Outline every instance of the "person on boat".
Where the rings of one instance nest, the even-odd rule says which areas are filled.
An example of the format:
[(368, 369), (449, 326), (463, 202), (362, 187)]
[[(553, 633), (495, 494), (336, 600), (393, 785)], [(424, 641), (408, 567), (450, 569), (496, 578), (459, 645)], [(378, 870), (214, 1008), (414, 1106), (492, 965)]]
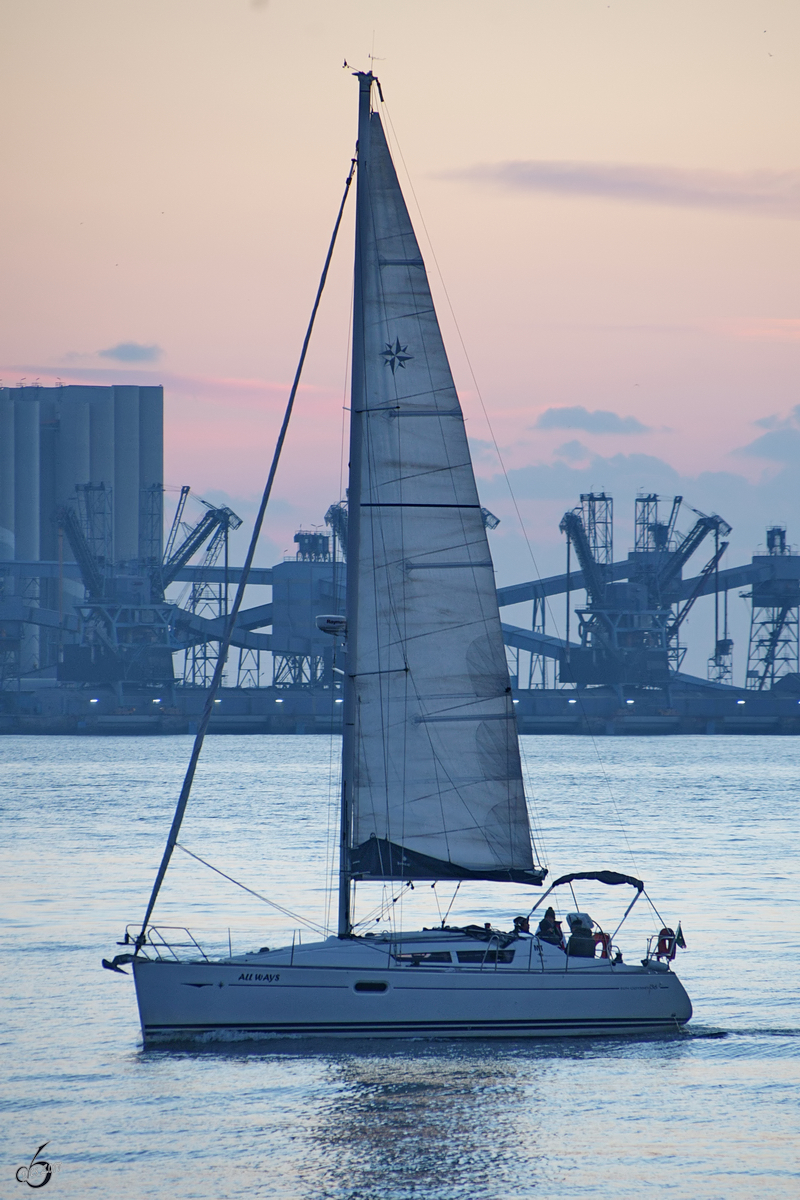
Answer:
[(540, 940), (559, 946), (563, 948), (564, 944), (564, 940), (560, 922), (556, 920), (555, 912), (552, 907), (548, 907), (537, 929), (537, 934)]
[(595, 943), (592, 928), (593, 923), (589, 917), (582, 913), (569, 914), (567, 918), (570, 928), (570, 937), (567, 944), (567, 954), (572, 957), (595, 958)]
[(517, 934), (530, 932), (529, 918), (521, 915), (514, 918), (514, 932)]

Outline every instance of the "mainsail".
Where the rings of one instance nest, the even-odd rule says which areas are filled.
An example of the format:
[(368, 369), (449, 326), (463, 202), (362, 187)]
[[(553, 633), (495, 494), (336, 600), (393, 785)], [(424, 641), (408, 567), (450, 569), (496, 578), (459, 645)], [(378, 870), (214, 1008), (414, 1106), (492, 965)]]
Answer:
[(363, 115), (360, 129), (350, 499), (348, 638), (344, 785), (346, 796), (345, 867), (348, 877), (379, 879), (493, 879), (539, 884), (545, 872), (535, 866), (522, 780), (516, 726), (490, 556), (461, 410), (434, 309), (425, 268), (377, 112)]

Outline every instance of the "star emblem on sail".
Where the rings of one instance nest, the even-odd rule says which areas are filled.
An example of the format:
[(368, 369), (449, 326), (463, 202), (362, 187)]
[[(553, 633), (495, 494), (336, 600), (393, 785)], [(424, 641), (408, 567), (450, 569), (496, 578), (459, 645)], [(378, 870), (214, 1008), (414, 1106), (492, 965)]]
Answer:
[(386, 349), (381, 353), (386, 365), (390, 367), (393, 375), (398, 367), (405, 369), (405, 363), (415, 357), (405, 353), (409, 346), (400, 344), (399, 338), (397, 338), (393, 347), (391, 343), (386, 343)]

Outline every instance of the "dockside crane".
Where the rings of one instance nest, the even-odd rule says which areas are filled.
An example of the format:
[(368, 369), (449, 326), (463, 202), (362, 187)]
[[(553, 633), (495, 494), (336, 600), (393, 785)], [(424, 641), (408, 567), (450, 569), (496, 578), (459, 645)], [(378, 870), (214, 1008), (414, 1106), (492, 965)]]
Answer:
[(667, 627), (667, 638), (671, 640), (677, 637), (682, 624), (689, 614), (695, 602), (703, 592), (705, 583), (709, 576), (716, 571), (719, 563), (729, 545), (728, 541), (721, 541), (717, 547), (714, 554), (697, 577), (693, 591), (676, 613), (674, 620)]
[[(714, 573), (728, 543), (719, 541), (732, 529), (718, 514), (708, 515), (692, 508), (697, 520), (686, 537), (675, 533), (682, 496), (673, 497), (667, 520), (659, 519), (660, 496), (648, 493), (637, 496), (635, 514), (636, 541), (624, 573), (613, 561), (610, 527), (610, 496), (591, 494), (581, 497), (583, 507), (564, 514), (559, 527), (576, 553), (589, 603), (579, 611), (581, 646), (570, 650), (561, 678), (581, 685), (633, 683), (661, 687), (669, 681), (671, 670), (679, 670), (682, 654), (678, 641), (679, 631), (697, 598), (703, 593), (709, 576)], [(716, 538), (715, 552), (681, 609), (676, 610), (683, 567), (710, 533)], [(567, 576), (566, 591), (569, 598), (570, 582)]]
[(80, 520), (74, 508), (64, 505), (57, 511), (57, 523), (65, 535), (80, 572), (82, 582), (89, 596), (95, 600), (101, 599), (105, 591), (105, 575), (96, 556), (92, 551), (82, 528)]
[(674, 552), (670, 554), (657, 573), (655, 582), (659, 592), (658, 600), (667, 596), (674, 585), (680, 578), (683, 567), (697, 550), (708, 535), (712, 534), (724, 538), (730, 534), (732, 527), (717, 514), (707, 515), (695, 509), (691, 509), (699, 517), (692, 529), (680, 542)]
[(227, 506), (214, 507), (206, 501), (201, 501), (208, 509), (196, 526), (191, 530), (177, 549), (172, 548), (170, 543), (174, 541), (171, 531), (167, 549), (171, 551), (168, 558), (166, 550), (164, 560), (160, 567), (158, 581), (163, 592), (175, 579), (181, 570), (210, 537), (218, 531), (240, 528), (242, 520)]
[(673, 499), (670, 515), (666, 524), (666, 529), (664, 541), (666, 547), (674, 536), (678, 515), (683, 499), (681, 495), (676, 495)]
[(584, 585), (592, 603), (596, 605), (602, 604), (605, 592), (605, 575), (601, 566), (595, 561), (580, 512), (572, 510), (565, 513), (561, 520), (559, 530), (566, 535), (570, 544), (574, 546), (584, 579)]
[[(183, 680), (184, 684), (195, 686), (209, 686), (218, 656), (218, 645), (207, 639), (195, 639), (186, 651)], [(227, 588), (225, 584), (214, 585), (201, 578), (192, 587), (187, 611), (195, 616), (227, 617)], [(212, 509), (220, 519), (207, 545), (202, 564), (202, 570), (208, 570), (215, 565), (224, 549), (226, 565), (229, 530), (241, 527), (242, 520), (228, 508)]]
[(162, 558), (163, 562), (169, 561), (173, 554), (177, 537), (183, 517), (183, 515), (190, 491), (190, 485), (182, 485), (180, 491), (180, 495), (165, 546)]
[(179, 543), (182, 520), (190, 489), (183, 486), (161, 563), (142, 560), (117, 573), (110, 566), (107, 537), (98, 537), (99, 502), (93, 502), (93, 484), (77, 488), (75, 502), (61, 507), (56, 516), (76, 560), (86, 592), (86, 599), (78, 608), (82, 621), (80, 644), (64, 647), (64, 662), (59, 668), (59, 677), (66, 680), (103, 679), (110, 681), (133, 679), (148, 683), (173, 678), (172, 654), (182, 646), (175, 632), (182, 610), (165, 601), (164, 592), (188, 562), (208, 542), (206, 565), (216, 560), (227, 541), (228, 532), (241, 526), (241, 520), (228, 506), (215, 506), (203, 500), (206, 512)]
[(764, 689), (767, 680), (774, 670), (777, 654), (789, 615), (796, 606), (789, 604), (784, 604), (778, 610), (763, 648), (763, 666), (761, 673), (756, 676), (755, 690), (760, 691)]

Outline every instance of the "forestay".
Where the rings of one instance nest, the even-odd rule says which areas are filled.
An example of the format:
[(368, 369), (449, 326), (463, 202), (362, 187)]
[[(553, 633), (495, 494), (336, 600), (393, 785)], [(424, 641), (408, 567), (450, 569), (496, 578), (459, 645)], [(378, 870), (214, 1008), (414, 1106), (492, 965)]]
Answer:
[(359, 250), (356, 261), (362, 298), (355, 317), (362, 320), (363, 378), (355, 380), (353, 422), (360, 422), (361, 483), (350, 491), (361, 498), (357, 561), (347, 563), (357, 589), (357, 629), (349, 629), (348, 672), (354, 692), (353, 782), (350, 807), (349, 870), (356, 877), (402, 879), (482, 878), (538, 883), (545, 872), (535, 866), (521, 773), (516, 726), (491, 561), (461, 412), (420, 253), (377, 113), (371, 114), (368, 146), (360, 147)]

